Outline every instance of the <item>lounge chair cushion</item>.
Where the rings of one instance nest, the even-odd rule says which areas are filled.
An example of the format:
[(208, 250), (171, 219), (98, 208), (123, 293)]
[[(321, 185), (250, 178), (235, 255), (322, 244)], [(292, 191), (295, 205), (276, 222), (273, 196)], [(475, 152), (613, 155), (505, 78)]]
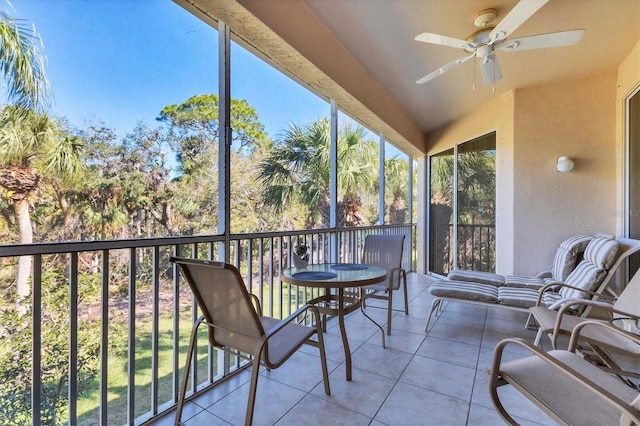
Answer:
[(429, 289), (430, 293), (434, 296), (439, 297), (463, 299), (471, 300), (481, 302), (498, 303), (498, 287), (488, 284), (479, 284), (462, 281), (439, 280), (432, 283)]
[(498, 302), (503, 305), (526, 308), (535, 306), (538, 298), (538, 292), (536, 289), (526, 288), (504, 287), (500, 287), (498, 290)]
[(608, 269), (612, 266), (619, 254), (621, 247), (618, 241), (605, 238), (594, 238), (585, 249), (584, 258), (572, 273), (565, 279), (565, 284), (580, 288), (574, 289), (566, 287), (561, 287), (558, 294), (563, 298), (585, 298), (588, 294), (578, 289), (582, 289), (591, 291), (595, 290), (605, 277)]
[(488, 272), (461, 270), (457, 269), (450, 272), (447, 277), (449, 280), (458, 281), (472, 282), (476, 283), (489, 284), (496, 286), (503, 286), (505, 283), (505, 278), (500, 275)]
[(545, 280), (541, 278), (535, 276), (531, 277), (532, 276), (513, 275), (505, 276), (505, 286), (509, 287), (520, 288), (526, 288), (537, 289), (541, 287), (545, 284)]
[[(517, 275), (502, 276), (494, 273), (478, 271), (459, 270), (457, 269), (450, 272), (447, 277), (449, 280), (458, 281), (462, 281), (493, 285), (498, 287), (503, 286), (522, 288), (539, 288), (546, 283), (543, 275), (532, 277)], [(552, 270), (550, 272), (550, 278), (555, 281), (564, 281), (565, 279), (575, 267), (588, 244), (594, 237), (591, 235), (579, 235), (567, 239), (562, 242), (556, 252), (553, 262)]]
[(621, 250), (621, 245), (617, 240), (604, 237), (596, 237), (587, 246), (584, 253), (584, 259), (592, 263), (600, 268), (608, 270), (615, 262)]
[(584, 251), (589, 243), (594, 237), (591, 235), (578, 235), (565, 240), (560, 244), (553, 261), (551, 273), (551, 278), (557, 281), (564, 281), (574, 268), (578, 262), (579, 257)]

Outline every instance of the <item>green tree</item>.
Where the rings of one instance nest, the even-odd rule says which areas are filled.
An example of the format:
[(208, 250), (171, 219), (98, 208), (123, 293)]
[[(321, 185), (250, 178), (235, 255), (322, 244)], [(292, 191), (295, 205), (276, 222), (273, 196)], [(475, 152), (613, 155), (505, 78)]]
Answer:
[(48, 82), (44, 71), (45, 56), (42, 41), (34, 26), (17, 22), (5, 10), (0, 10), (0, 69), (7, 83), (8, 91), (6, 97), (14, 102), (22, 108), (16, 111), (21, 112), (28, 110), (37, 110), (42, 106), (48, 91)]
[(408, 185), (409, 181), (408, 168), (408, 163), (396, 157), (394, 157), (385, 161), (385, 191), (386, 197), (391, 199), (388, 209), (388, 213), (389, 223), (394, 224), (403, 224), (407, 222), (407, 206), (406, 201), (408, 197)]
[[(75, 138), (71, 138), (62, 132), (57, 122), (46, 115), (28, 111), (16, 106), (6, 106), (0, 114), (0, 185), (6, 189), (5, 196), (12, 202), (21, 244), (33, 243), (33, 229), (30, 214), (30, 198), (40, 184), (43, 177), (60, 178), (74, 175), (82, 166), (79, 153), (83, 145)], [(19, 258), (17, 280), (17, 292), (20, 297), (27, 297), (30, 291), (28, 281), (30, 273), (31, 258), (27, 255)]]
[[(168, 138), (169, 144), (176, 153), (177, 169), (173, 184), (173, 200), (177, 214), (175, 226), (183, 234), (208, 233), (217, 233), (218, 213), (218, 178), (219, 126), (218, 95), (212, 94), (204, 94), (191, 97), (181, 104), (167, 105), (161, 112), (157, 120), (168, 125), (169, 131)], [(244, 100), (231, 99), (231, 105), (232, 149), (233, 147), (232, 161), (237, 165), (241, 162), (250, 161), (257, 148), (264, 148), (268, 143), (263, 125), (259, 121), (256, 111)], [(231, 168), (232, 181), (242, 181), (237, 177), (243, 167), (235, 166)], [(234, 204), (243, 204), (247, 199), (233, 199)]]
[[(307, 207), (307, 228), (319, 225), (329, 227), (330, 201), (330, 135), (328, 119), (322, 118), (306, 125), (291, 124), (259, 167), (258, 178), (264, 187), (262, 196), (265, 204), (281, 212), (286, 206), (299, 203)], [(339, 202), (339, 225), (353, 226), (361, 224), (363, 219), (359, 211), (361, 206), (358, 193), (362, 190), (372, 191), (376, 171), (372, 166), (375, 155), (375, 143), (364, 140), (366, 129), (356, 125), (349, 125), (341, 129), (338, 144), (338, 190), (342, 196)]]

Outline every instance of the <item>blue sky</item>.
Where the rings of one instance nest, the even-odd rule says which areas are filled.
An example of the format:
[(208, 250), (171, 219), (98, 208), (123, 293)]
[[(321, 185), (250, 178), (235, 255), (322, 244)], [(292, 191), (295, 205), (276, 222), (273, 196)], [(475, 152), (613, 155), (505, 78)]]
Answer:
[[(155, 119), (162, 108), (169, 104), (182, 102), (192, 95), (206, 93), (217, 93), (217, 34), (213, 29), (171, 1), (167, 0), (12, 0), (14, 18), (32, 21), (43, 40), (47, 56), (47, 73), (54, 97), (53, 114), (68, 119), (72, 124), (81, 128), (88, 122), (102, 122), (122, 136), (132, 131), (140, 120), (152, 127), (160, 125)], [(270, 137), (274, 137), (291, 122), (304, 123), (329, 114), (328, 104), (235, 44), (232, 48), (232, 97), (247, 100), (256, 110)]]

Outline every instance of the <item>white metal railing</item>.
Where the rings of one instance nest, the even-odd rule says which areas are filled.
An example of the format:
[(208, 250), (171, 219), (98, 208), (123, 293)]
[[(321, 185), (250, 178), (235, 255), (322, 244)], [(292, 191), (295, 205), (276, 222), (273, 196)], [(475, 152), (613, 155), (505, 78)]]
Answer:
[[(35, 425), (52, 423), (87, 424), (139, 424), (154, 418), (175, 407), (191, 323), (199, 316), (197, 306), (186, 285), (178, 275), (177, 268), (169, 263), (170, 256), (216, 259), (224, 241), (223, 236), (189, 236), (177, 237), (87, 242), (71, 242), (0, 246), (0, 258), (5, 268), (11, 267), (19, 256), (32, 256), (33, 264), (31, 300), (26, 303), (31, 339), (30, 383), (30, 422)], [(310, 261), (316, 263), (334, 261), (357, 262), (361, 255), (365, 236), (372, 233), (405, 234), (404, 267), (412, 271), (415, 258), (415, 226), (410, 224), (366, 227), (232, 235), (228, 249), (232, 263), (240, 269), (249, 290), (260, 298), (265, 314), (284, 318), (315, 295), (311, 289), (290, 288), (279, 280), (280, 271), (290, 265), (293, 249), (301, 239), (310, 247)], [(209, 388), (241, 368), (241, 361), (209, 346), (206, 333), (200, 336), (189, 387), (191, 396)], [(54, 334), (65, 333), (67, 366), (63, 377), (50, 378), (46, 356), (52, 350), (49, 335), (52, 327), (62, 327)], [(64, 415), (56, 417), (52, 402), (61, 395), (51, 395), (47, 381), (55, 380), (66, 385)], [(51, 288), (64, 289), (66, 313), (53, 312), (49, 301)], [(93, 359), (87, 339), (87, 329), (98, 341)], [(96, 379), (87, 378), (86, 368), (98, 370)], [(63, 325), (49, 323), (54, 316), (62, 318)], [(120, 339), (126, 339), (126, 350)], [(116, 382), (119, 375), (125, 383)]]

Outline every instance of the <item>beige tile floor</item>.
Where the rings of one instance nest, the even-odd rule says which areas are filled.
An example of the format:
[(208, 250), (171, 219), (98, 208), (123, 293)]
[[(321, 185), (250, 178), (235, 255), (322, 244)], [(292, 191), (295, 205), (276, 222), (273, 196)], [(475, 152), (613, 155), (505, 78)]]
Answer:
[[(392, 319), (392, 335), (387, 337), (387, 349), (381, 347), (380, 332), (357, 310), (346, 319), (346, 326), (353, 357), (353, 381), (345, 381), (344, 355), (338, 328), (335, 321), (329, 323), (325, 338), (331, 389), (331, 397), (324, 394), (317, 348), (305, 346), (279, 369), (262, 373), (258, 383), (254, 425), (498, 425), (503, 423), (493, 406), (488, 393), (487, 369), (490, 364), (495, 344), (504, 337), (518, 336), (532, 341), (536, 333), (523, 327), (527, 316), (523, 313), (450, 302), (431, 325), (428, 333), (423, 330), (432, 299), (427, 290), (431, 278), (413, 272), (409, 276), (410, 315), (397, 312)], [(249, 385), (250, 372), (246, 371), (185, 405), (182, 421), (188, 426), (243, 424)], [(524, 425), (555, 424), (552, 420), (517, 392), (507, 386), (499, 389), (504, 405)], [(386, 323), (386, 311), (369, 306), (366, 311), (381, 324)], [(152, 423), (157, 426), (173, 424), (174, 413)], [(516, 347), (516, 352), (505, 352), (506, 357), (515, 358), (525, 354)]]

